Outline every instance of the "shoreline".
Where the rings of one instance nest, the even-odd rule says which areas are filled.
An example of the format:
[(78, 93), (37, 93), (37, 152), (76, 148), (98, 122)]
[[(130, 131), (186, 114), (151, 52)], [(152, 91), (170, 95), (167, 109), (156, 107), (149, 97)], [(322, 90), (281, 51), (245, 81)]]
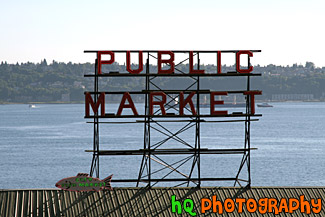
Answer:
[[(44, 104), (83, 104), (86, 102), (82, 101), (78, 101), (64, 102), (60, 101), (46, 102), (1, 102), (0, 100), (0, 105), (9, 105), (22, 104), (26, 105), (33, 104), (39, 104), (37, 105)], [(261, 103), (265, 102), (274, 103), (280, 103), (278, 102), (289, 103), (295, 102), (308, 103), (313, 102), (318, 103), (325, 102), (325, 100), (286, 100), (282, 101), (262, 100), (255, 100), (256, 103)], [(120, 104), (120, 102), (119, 101), (116, 101), (112, 102), (107, 102), (109, 103)], [(142, 103), (140, 102), (133, 102), (136, 103)], [(226, 102), (224, 103), (228, 103), (230, 102)], [(239, 101), (238, 103), (240, 103)]]

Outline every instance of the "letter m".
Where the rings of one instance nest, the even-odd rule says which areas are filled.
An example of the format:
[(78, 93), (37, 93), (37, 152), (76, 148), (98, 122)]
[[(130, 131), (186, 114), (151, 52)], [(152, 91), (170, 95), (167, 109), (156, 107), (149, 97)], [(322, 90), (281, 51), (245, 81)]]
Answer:
[(100, 93), (100, 94), (97, 100), (96, 105), (94, 102), (92, 98), (90, 93), (88, 92), (86, 92), (85, 95), (85, 107), (86, 117), (88, 117), (90, 116), (89, 105), (91, 106), (94, 114), (97, 115), (98, 115), (98, 111), (100, 105), (101, 107), (101, 116), (105, 116), (105, 93)]

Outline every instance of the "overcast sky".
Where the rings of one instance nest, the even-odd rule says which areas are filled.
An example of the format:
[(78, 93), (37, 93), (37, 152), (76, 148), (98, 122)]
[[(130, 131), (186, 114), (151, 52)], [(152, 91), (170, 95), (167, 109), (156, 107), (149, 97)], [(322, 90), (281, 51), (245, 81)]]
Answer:
[(307, 61), (313, 62), (320, 67), (325, 66), (325, 56), (323, 52), (325, 48), (325, 29), (324, 25), (325, 17), (325, 0), (319, 0), (244, 0), (165, 0), (161, 1), (147, 0), (113, 0), (95, 0), (89, 1), (77, 0), (31, 0), (27, 1), (19, 0), (1, 1), (0, 12), (0, 61), (5, 61), (9, 63), (24, 62), (38, 62), (42, 59), (46, 58), (48, 62), (56, 61), (81, 63), (86, 62), (94, 62), (94, 55), (82, 53), (86, 50), (112, 50), (116, 49), (135, 50), (155, 49), (162, 50), (236, 50), (257, 49), (263, 52), (254, 55), (251, 63), (263, 65), (271, 64), (282, 65), (303, 64)]

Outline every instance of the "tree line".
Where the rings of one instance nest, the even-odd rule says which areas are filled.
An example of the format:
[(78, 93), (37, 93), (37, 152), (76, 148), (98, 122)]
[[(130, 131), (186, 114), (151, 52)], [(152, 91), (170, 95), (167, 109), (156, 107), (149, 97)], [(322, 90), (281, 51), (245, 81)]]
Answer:
[[(63, 96), (69, 96), (69, 101), (76, 102), (80, 102), (84, 100), (84, 91), (93, 91), (93, 78), (84, 78), (84, 74), (94, 73), (94, 64), (90, 63), (64, 63), (54, 61), (48, 64), (45, 59), (38, 63), (33, 63), (29, 62), (25, 63), (9, 64), (5, 62), (1, 62), (0, 67), (0, 103), (53, 102), (64, 101)], [(313, 94), (315, 99), (324, 100), (325, 94), (325, 67), (321, 68), (317, 67), (310, 61), (303, 65), (294, 64), (291, 66), (277, 66), (272, 64), (265, 66), (254, 66), (254, 73), (261, 73), (262, 77), (252, 77), (251, 88), (262, 90), (264, 94), (258, 99), (267, 100), (271, 100), (273, 94)], [(145, 78), (99, 78), (100, 91), (133, 90), (143, 90), (145, 87)], [(239, 78), (233, 79), (229, 77), (223, 78), (202, 78), (201, 86), (213, 90), (217, 90), (246, 89), (244, 78)], [(157, 82), (162, 88), (171, 89), (174, 87), (185, 87), (190, 82), (188, 79), (168, 78), (157, 78)], [(111, 65), (103, 65), (103, 72), (115, 71), (126, 72), (125, 64), (115, 63)], [(207, 73), (216, 72), (216, 65), (204, 65), (200, 68), (205, 70)], [(188, 64), (181, 64), (176, 68), (188, 73)], [(234, 66), (229, 66), (223, 65), (222, 72), (234, 71)], [(150, 65), (150, 71), (153, 72), (157, 71), (157, 66)], [(137, 68), (136, 64), (131, 67)]]

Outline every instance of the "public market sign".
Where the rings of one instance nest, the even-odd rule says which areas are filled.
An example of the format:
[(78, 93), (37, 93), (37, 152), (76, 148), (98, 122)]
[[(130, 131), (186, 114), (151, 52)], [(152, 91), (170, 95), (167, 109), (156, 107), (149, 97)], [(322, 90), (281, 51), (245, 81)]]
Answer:
[[(99, 77), (103, 77), (108, 76), (113, 77), (127, 74), (127, 76), (163, 76), (180, 76), (184, 77), (207, 76), (219, 76), (228, 75), (228, 73), (221, 70), (222, 63), (221, 58), (223, 53), (235, 53), (235, 74), (231, 75), (245, 75), (249, 76), (253, 70), (253, 66), (250, 65), (250, 58), (253, 57), (253, 52), (259, 52), (261, 51), (239, 50), (233, 51), (148, 51), (84, 51), (86, 52), (97, 53), (96, 66), (96, 71), (94, 76)], [(105, 110), (105, 92), (97, 92), (95, 93), (85, 92), (85, 118), (96, 117), (109, 117)], [(184, 113), (184, 109), (187, 105), (191, 113), (189, 116), (196, 116), (197, 114), (198, 104), (195, 105), (193, 99), (198, 98), (199, 90), (185, 90), (176, 93), (179, 97), (178, 103), (179, 113), (174, 115), (182, 117), (186, 116)], [(149, 102), (149, 116), (157, 116), (153, 109), (159, 107), (160, 112), (159, 116), (168, 116), (168, 113), (166, 112), (167, 98), (168, 93), (163, 90), (156, 90), (158, 91), (142, 92), (147, 95)], [(198, 53), (215, 53), (217, 58), (217, 68), (215, 73), (206, 73), (204, 69), (199, 69), (199, 63), (197, 69), (194, 69), (194, 61), (193, 57), (200, 54)], [(120, 53), (125, 54), (126, 64), (126, 69), (127, 73), (103, 73), (102, 66), (112, 64), (115, 62), (115, 53)], [(228, 115), (228, 111), (216, 110), (216, 105), (224, 104), (224, 101), (220, 100), (215, 100), (216, 96), (224, 96), (228, 95), (228, 91), (209, 91), (210, 114), (207, 116), (224, 116)], [(118, 117), (123, 117), (122, 113), (124, 109), (130, 109), (135, 117), (140, 116), (135, 106), (130, 92), (124, 92), (119, 105), (118, 109), (115, 114), (109, 114)], [(179, 53), (188, 54), (188, 55), (189, 71), (181, 74), (174, 71), (178, 64), (175, 64), (175, 56)], [(143, 65), (144, 53), (151, 54), (149, 55), (155, 54), (155, 56), (157, 67), (157, 72), (149, 73), (144, 69)], [(250, 97), (250, 103), (249, 107), (250, 115), (255, 115), (255, 95), (262, 95), (261, 91), (249, 91), (242, 91), (242, 94)], [(138, 69), (131, 68), (131, 53), (138, 53)], [(248, 66), (245, 68), (241, 67), (240, 61), (242, 55), (246, 55), (248, 59)], [(90, 113), (90, 107), (92, 108), (93, 116)], [(99, 107), (101, 111), (99, 115)], [(149, 64), (147, 59), (147, 64)]]

